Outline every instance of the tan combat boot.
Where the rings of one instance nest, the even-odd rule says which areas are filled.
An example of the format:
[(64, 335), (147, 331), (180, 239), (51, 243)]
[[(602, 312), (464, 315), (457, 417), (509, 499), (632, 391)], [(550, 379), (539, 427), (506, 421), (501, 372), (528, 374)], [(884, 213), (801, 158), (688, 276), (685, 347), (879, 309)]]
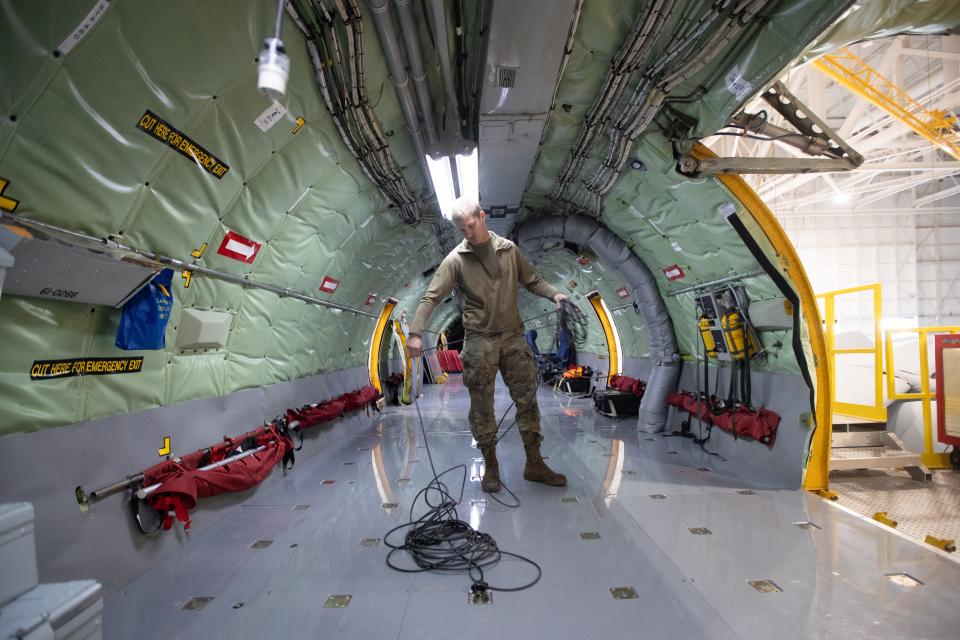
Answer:
[(564, 486), (568, 483), (565, 475), (553, 471), (546, 465), (540, 453), (540, 443), (542, 439), (539, 433), (523, 433), (523, 440), (527, 458), (523, 476), (527, 481), (539, 482), (551, 486)]
[(499, 492), (501, 488), (501, 484), (499, 474), (499, 467), (497, 458), (495, 445), (481, 449), (484, 460), (485, 470), (482, 479), (481, 485), (484, 492), (493, 493)]

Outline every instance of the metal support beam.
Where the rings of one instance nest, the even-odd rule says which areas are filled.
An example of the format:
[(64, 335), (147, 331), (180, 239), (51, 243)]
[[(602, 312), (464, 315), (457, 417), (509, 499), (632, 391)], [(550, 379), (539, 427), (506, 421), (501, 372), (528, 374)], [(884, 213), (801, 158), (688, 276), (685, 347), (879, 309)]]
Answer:
[(916, 206), (925, 206), (937, 201), (960, 193), (960, 186), (957, 186), (920, 198), (915, 201)]
[(791, 158), (705, 158), (699, 161), (691, 156), (683, 156), (679, 162), (678, 169), (681, 173), (688, 174), (795, 174), (850, 171), (857, 167), (847, 159)]
[(170, 267), (179, 271), (202, 275), (248, 288), (262, 289), (284, 297), (294, 298), (308, 303), (348, 312), (376, 319), (377, 315), (362, 310), (321, 299), (283, 287), (255, 281), (167, 256), (154, 252), (125, 245), (109, 238), (101, 238), (61, 227), (33, 220), (4, 212), (0, 212), (0, 219), (28, 229), (39, 231), (50, 235), (60, 241), (71, 245), (114, 255), (121, 259), (125, 259), (158, 267)]
[(762, 269), (758, 268), (741, 274), (735, 274), (674, 291), (667, 294), (671, 298), (689, 292), (698, 291), (722, 284), (764, 275), (767, 273)]
[(864, 157), (837, 135), (831, 127), (787, 89), (781, 82), (777, 82), (762, 95), (765, 101), (797, 130), (793, 132), (768, 123), (764, 117), (742, 113), (736, 115), (730, 125), (744, 130), (771, 134), (770, 142), (776, 141), (793, 146), (807, 154), (824, 156), (828, 158), (746, 158), (738, 157), (697, 159), (690, 155), (683, 155), (678, 162), (678, 172), (689, 175), (706, 174), (797, 174), (834, 171), (851, 171), (863, 163)]

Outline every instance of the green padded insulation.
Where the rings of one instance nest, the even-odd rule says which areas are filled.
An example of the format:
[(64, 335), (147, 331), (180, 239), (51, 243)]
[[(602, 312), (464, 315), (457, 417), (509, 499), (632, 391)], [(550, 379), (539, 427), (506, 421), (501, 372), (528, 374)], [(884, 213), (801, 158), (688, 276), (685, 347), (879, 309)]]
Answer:
[(866, 39), (879, 39), (906, 32), (921, 34), (938, 34), (946, 32), (960, 24), (960, 3), (949, 0), (872, 0), (868, 2), (856, 2), (842, 18), (817, 37), (804, 53), (801, 60), (805, 62), (825, 53), (830, 53), (838, 48)]
[[(50, 1), (0, 7), (0, 43), (6, 63), (0, 104), (0, 176), (10, 182), (6, 194), (21, 201), (17, 214), (184, 259), (206, 242), (200, 265), (297, 290), (374, 313), (425, 261), (439, 261), (431, 228), (403, 226), (342, 142), (315, 85), (314, 75), (300, 31), (285, 17), (282, 35), (291, 59), (286, 118), (264, 134), (253, 122), (271, 103), (256, 91), (256, 56), (273, 20), (274, 2), (236, 3), (228, 1), (158, 5), (144, 1), (113, 2), (79, 44), (64, 56), (53, 52), (95, 4)], [(165, 350), (128, 353), (145, 357), (143, 370), (136, 374), (77, 377), (31, 382), (28, 375), (33, 360), (128, 355), (113, 347), (120, 310), (6, 295), (0, 301), (0, 395), (17, 399), (18, 410), (3, 418), (0, 434), (37, 429), (217, 395), (325, 371), (364, 365), (374, 320), (195, 275), (188, 290), (177, 276)], [(226, 349), (180, 352), (172, 348), (182, 307), (227, 311), (234, 316)], [(135, 127), (148, 108), (230, 166), (220, 181)], [(374, 110), (415, 193), (427, 190), (394, 92), (386, 89)], [(227, 229), (263, 244), (252, 266), (215, 253)], [(368, 28), (363, 36), (368, 87), (390, 86), (375, 30)], [(333, 295), (317, 291), (325, 275), (341, 281)], [(294, 135), (297, 116), (307, 123)], [(365, 306), (369, 294), (379, 296), (374, 304)]]
[[(285, 17), (282, 36), (292, 63), (284, 118), (266, 133), (253, 123), (271, 104), (256, 91), (256, 56), (273, 23), (274, 2), (120, 0), (108, 3), (104, 15), (69, 53), (53, 53), (98, 2), (39, 1), (0, 5), (0, 55), (4, 61), (4, 82), (0, 84), (0, 177), (10, 182), (4, 195), (20, 200), (17, 214), (184, 259), (206, 242), (199, 264), (256, 281), (278, 285), (376, 313), (391, 295), (410, 316), (428, 281), (421, 273), (442, 260), (430, 225), (404, 226), (344, 144), (318, 92), (301, 31)], [(16, 400), (16, 410), (4, 414), (0, 435), (32, 430), (146, 409), (366, 364), (374, 320), (195, 275), (188, 290), (177, 274), (165, 350), (126, 353), (114, 348), (119, 309), (6, 295), (0, 298), (0, 396)], [(685, 179), (674, 172), (671, 145), (652, 126), (630, 151), (647, 165), (645, 173), (627, 169), (606, 197), (600, 221), (627, 240), (655, 275), (662, 292), (758, 267), (720, 210), (734, 200), (713, 179)], [(550, 214), (547, 198), (612, 59), (645, 3), (641, 0), (586, 1), (569, 59), (545, 137), (524, 202), (523, 216)], [(746, 42), (738, 61), (741, 77), (758, 90), (832, 22), (837, 2), (802, 0), (776, 10), (760, 34)], [(366, 23), (363, 41), (366, 89), (378, 121), (412, 191), (423, 199), (430, 196), (372, 25)], [(568, 250), (557, 248), (547, 251), (536, 267), (550, 283), (569, 293), (588, 317), (589, 333), (583, 352), (605, 354), (603, 333), (583, 294), (598, 288), (609, 307), (617, 306), (622, 279), (595, 261), (584, 268)], [(37, 359), (144, 355), (143, 371), (133, 374), (29, 381), (30, 364)], [(180, 352), (173, 348), (180, 314), (185, 307), (228, 312), (234, 317), (226, 348)], [(136, 127), (148, 108), (230, 166), (220, 180)], [(697, 119), (696, 135), (711, 133), (725, 122), (740, 101), (721, 79), (701, 100), (674, 106)], [(665, 296), (682, 354), (696, 349), (693, 298)], [(641, 317), (628, 309), (614, 313), (625, 357), (644, 358), (648, 351)], [(216, 250), (228, 229), (263, 245), (252, 265), (217, 255)], [(763, 335), (768, 349), (779, 341), (788, 347), (772, 351), (767, 371), (797, 372), (788, 332)], [(552, 309), (552, 302), (523, 295), (520, 316), (529, 319)], [(746, 282), (751, 300), (779, 295), (769, 277)], [(455, 303), (440, 307), (430, 326), (442, 329), (456, 314)], [(685, 93), (716, 71), (718, 61), (677, 89)], [(677, 263), (687, 274), (683, 280), (668, 284), (662, 269)], [(325, 276), (341, 281), (333, 295), (317, 291)], [(435, 74), (430, 75), (435, 106), (442, 104)], [(591, 175), (600, 158), (590, 158), (582, 175)], [(540, 331), (541, 348), (548, 347), (551, 331)], [(306, 123), (294, 134), (298, 116)]]
[[(691, 179), (677, 173), (671, 145), (654, 124), (633, 145), (629, 157), (643, 161), (646, 170), (632, 170), (628, 164), (610, 192), (606, 193), (601, 212), (601, 222), (628, 242), (654, 275), (672, 318), (680, 354), (695, 354), (699, 338), (695, 326), (695, 301), (692, 294), (669, 297), (670, 292), (695, 284), (754, 270), (760, 267), (731, 226), (726, 222), (722, 206), (741, 206), (712, 178)], [(580, 26), (574, 38), (571, 56), (558, 89), (556, 102), (564, 108), (554, 110), (533, 173), (533, 180), (524, 200), (529, 214), (550, 213), (548, 198), (589, 109), (643, 2), (584, 2)], [(831, 22), (840, 5), (823, 0), (804, 0), (779, 5), (758, 37), (750, 38), (737, 60), (739, 74), (756, 90), (771, 79)], [(693, 135), (708, 135), (724, 124), (740, 102), (721, 77), (702, 99), (691, 103), (679, 103), (671, 106), (698, 119)], [(798, 365), (792, 350), (790, 332), (765, 332), (760, 338), (770, 351), (768, 364), (758, 369), (774, 372), (799, 372)], [(765, 276), (745, 280), (749, 299), (754, 300), (781, 296), (771, 280)], [(607, 135), (603, 132), (592, 156), (585, 161), (579, 179), (592, 176), (606, 152)], [(719, 62), (714, 62), (680, 86), (675, 92), (683, 95), (719, 72)], [(685, 273), (684, 279), (669, 282), (662, 269), (678, 264)], [(624, 341), (624, 354), (641, 358), (645, 351), (643, 346), (631, 346), (629, 338)], [(631, 326), (643, 324), (631, 316)], [(626, 314), (618, 316), (619, 327)], [(770, 258), (776, 255), (766, 246)]]

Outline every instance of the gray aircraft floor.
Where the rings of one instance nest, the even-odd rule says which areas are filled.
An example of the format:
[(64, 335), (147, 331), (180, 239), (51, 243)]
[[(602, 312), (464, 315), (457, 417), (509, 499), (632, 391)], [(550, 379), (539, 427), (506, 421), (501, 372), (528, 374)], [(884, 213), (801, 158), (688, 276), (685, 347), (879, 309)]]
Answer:
[[(567, 398), (542, 387), (540, 397), (547, 462), (569, 476), (567, 488), (549, 488), (522, 480), (523, 449), (514, 431), (498, 447), (503, 477), (523, 503), (517, 510), (501, 506), (480, 491), (481, 466), (466, 424), (468, 397), (456, 375), (445, 386), (426, 386), (419, 404), (436, 468), (466, 463), (468, 472), (460, 517), (495, 538), (501, 549), (528, 556), (542, 566), (542, 580), (523, 592), (495, 592), (491, 605), (468, 604), (469, 580), (466, 576), (392, 572), (385, 563), (384, 533), (408, 519), (410, 502), (432, 477), (415, 407), (389, 407), (383, 416), (371, 416), (368, 429), (327, 444), (323, 450), (268, 486), (105, 602), (105, 638), (354, 638), (387, 639), (467, 637), (508, 639), (563, 638), (960, 638), (960, 563), (815, 496), (733, 468), (684, 439), (638, 434), (633, 419), (616, 422), (594, 413), (589, 400)], [(506, 559), (485, 576), (491, 585), (510, 586), (532, 578), (530, 566)], [(510, 400), (498, 382), (497, 408), (503, 412)], [(194, 598), (212, 598), (201, 609), (183, 609)], [(349, 595), (346, 606), (335, 607), (329, 597)], [(617, 588), (629, 588), (624, 597), (614, 597)]]

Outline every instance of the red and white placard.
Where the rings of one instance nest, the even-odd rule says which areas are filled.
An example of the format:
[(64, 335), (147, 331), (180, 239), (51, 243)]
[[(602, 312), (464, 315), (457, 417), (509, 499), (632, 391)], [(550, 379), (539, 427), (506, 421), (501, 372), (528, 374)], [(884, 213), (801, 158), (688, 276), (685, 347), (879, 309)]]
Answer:
[(328, 293), (332, 293), (336, 290), (340, 283), (339, 280), (337, 280), (328, 276), (325, 276), (319, 288), (320, 291)]
[(377, 295), (375, 294), (369, 294), (365, 304), (368, 305), (372, 305), (377, 299)]
[(262, 244), (239, 235), (232, 231), (228, 231), (224, 237), (216, 253), (248, 264), (253, 262)]
[(676, 264), (671, 266), (663, 268), (663, 271), (669, 281), (673, 281), (681, 279), (685, 277), (685, 273), (679, 265)]
[(621, 299), (626, 299), (630, 297), (630, 295), (628, 291), (625, 287), (621, 287), (616, 290), (617, 295)]

